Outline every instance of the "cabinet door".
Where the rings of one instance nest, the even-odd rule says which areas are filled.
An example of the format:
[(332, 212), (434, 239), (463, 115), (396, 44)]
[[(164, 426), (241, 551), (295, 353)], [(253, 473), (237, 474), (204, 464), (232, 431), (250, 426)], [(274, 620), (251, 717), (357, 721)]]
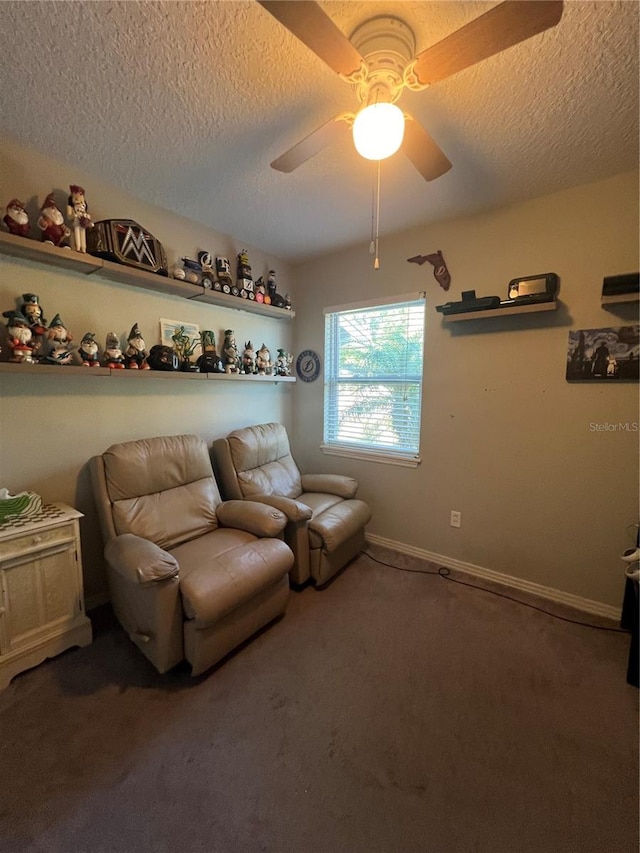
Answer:
[(0, 642), (3, 654), (31, 643), (42, 635), (55, 634), (76, 616), (81, 608), (75, 547), (66, 545), (55, 550), (33, 555), (23, 561), (16, 560), (2, 570), (2, 586), (4, 605), (3, 628), (0, 632)]

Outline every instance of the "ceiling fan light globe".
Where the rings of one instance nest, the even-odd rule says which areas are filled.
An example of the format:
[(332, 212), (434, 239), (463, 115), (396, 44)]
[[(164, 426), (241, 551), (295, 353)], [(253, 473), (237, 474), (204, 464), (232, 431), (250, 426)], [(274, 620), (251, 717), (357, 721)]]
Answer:
[(393, 104), (383, 102), (369, 105), (359, 112), (355, 119), (353, 126), (353, 134), (354, 144), (359, 154), (366, 159), (373, 160), (380, 160), (388, 158), (398, 150), (402, 144), (404, 133), (404, 116), (400, 108)]

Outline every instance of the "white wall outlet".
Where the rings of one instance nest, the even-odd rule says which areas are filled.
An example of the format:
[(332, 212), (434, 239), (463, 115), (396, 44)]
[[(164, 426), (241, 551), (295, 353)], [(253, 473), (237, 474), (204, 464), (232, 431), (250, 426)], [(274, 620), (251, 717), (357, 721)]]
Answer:
[(452, 510), (450, 514), (450, 524), (452, 527), (459, 528), (461, 527), (461, 512)]

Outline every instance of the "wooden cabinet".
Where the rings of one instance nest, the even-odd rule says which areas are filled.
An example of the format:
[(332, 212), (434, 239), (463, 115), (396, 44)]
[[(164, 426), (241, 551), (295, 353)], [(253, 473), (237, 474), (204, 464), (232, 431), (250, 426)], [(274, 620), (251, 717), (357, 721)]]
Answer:
[(82, 569), (78, 520), (83, 514), (62, 504), (46, 505), (36, 519), (25, 521), (17, 520), (0, 525), (0, 689), (4, 689), (15, 675), (71, 647), (88, 645), (92, 639), (91, 622), (85, 614)]

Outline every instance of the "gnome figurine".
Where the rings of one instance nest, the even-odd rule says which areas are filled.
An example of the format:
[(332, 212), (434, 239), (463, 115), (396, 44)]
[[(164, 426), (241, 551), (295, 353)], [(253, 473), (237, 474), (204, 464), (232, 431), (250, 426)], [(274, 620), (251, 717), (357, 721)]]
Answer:
[(78, 352), (82, 360), (82, 366), (95, 367), (99, 366), (100, 362), (97, 342), (95, 340), (95, 333), (86, 332), (83, 337), (78, 348)]
[(32, 341), (32, 332), (30, 328), (28, 319), (19, 311), (4, 311), (3, 316), (7, 318), (7, 324), (8, 344), (12, 352), (10, 361), (16, 363), (33, 363), (33, 353), (34, 345)]
[(71, 185), (68, 199), (67, 210), (67, 215), (71, 222), (73, 228), (74, 242), (74, 246), (77, 252), (86, 253), (86, 230), (94, 227), (92, 219), (88, 212), (88, 208), (86, 200), (85, 191), (81, 186), (75, 185)]
[(257, 371), (259, 375), (271, 375), (273, 370), (273, 365), (271, 361), (270, 352), (266, 345), (263, 343), (261, 347), (256, 354), (256, 361)]
[(26, 293), (22, 295), (21, 313), (27, 318), (30, 327), (34, 335), (41, 336), (45, 334), (47, 321), (44, 318), (42, 309), (39, 303), (39, 298), (36, 294)]
[(241, 372), (250, 375), (256, 373), (256, 357), (254, 348), (250, 339), (245, 345), (241, 362)]
[(223, 347), (223, 352), (224, 368), (226, 373), (237, 373), (239, 369), (240, 359), (235, 337), (234, 330), (226, 329)]
[(55, 202), (54, 194), (50, 193), (47, 197), (41, 209), (38, 224), (42, 232), (42, 237), (43, 241), (59, 247), (69, 248), (65, 243), (71, 233), (69, 229), (64, 223), (64, 218), (62, 213)]
[(38, 296), (31, 293), (26, 293), (22, 295), (21, 312), (27, 320), (32, 334), (32, 346), (34, 358), (38, 356), (43, 344), (47, 330), (46, 326), (47, 322), (43, 315)]
[(73, 354), (70, 348), (72, 337), (65, 326), (59, 314), (56, 314), (51, 323), (47, 332), (47, 340), (50, 344), (50, 350), (43, 360), (47, 363), (61, 365), (68, 365), (73, 363)]
[(275, 366), (275, 374), (278, 376), (291, 376), (291, 366), (293, 358), (289, 353), (282, 348), (278, 348)]
[(102, 361), (103, 366), (115, 369), (124, 369), (125, 365), (124, 363), (125, 359), (122, 351), (118, 337), (114, 332), (109, 332), (106, 337), (105, 346)]
[(3, 221), (10, 233), (17, 236), (25, 237), (29, 237), (30, 230), (30, 226), (27, 212), (22, 202), (14, 198), (8, 203)]
[(124, 353), (125, 367), (129, 369), (150, 369), (146, 359), (148, 355), (143, 337), (137, 324), (134, 324), (127, 339), (128, 345)]

